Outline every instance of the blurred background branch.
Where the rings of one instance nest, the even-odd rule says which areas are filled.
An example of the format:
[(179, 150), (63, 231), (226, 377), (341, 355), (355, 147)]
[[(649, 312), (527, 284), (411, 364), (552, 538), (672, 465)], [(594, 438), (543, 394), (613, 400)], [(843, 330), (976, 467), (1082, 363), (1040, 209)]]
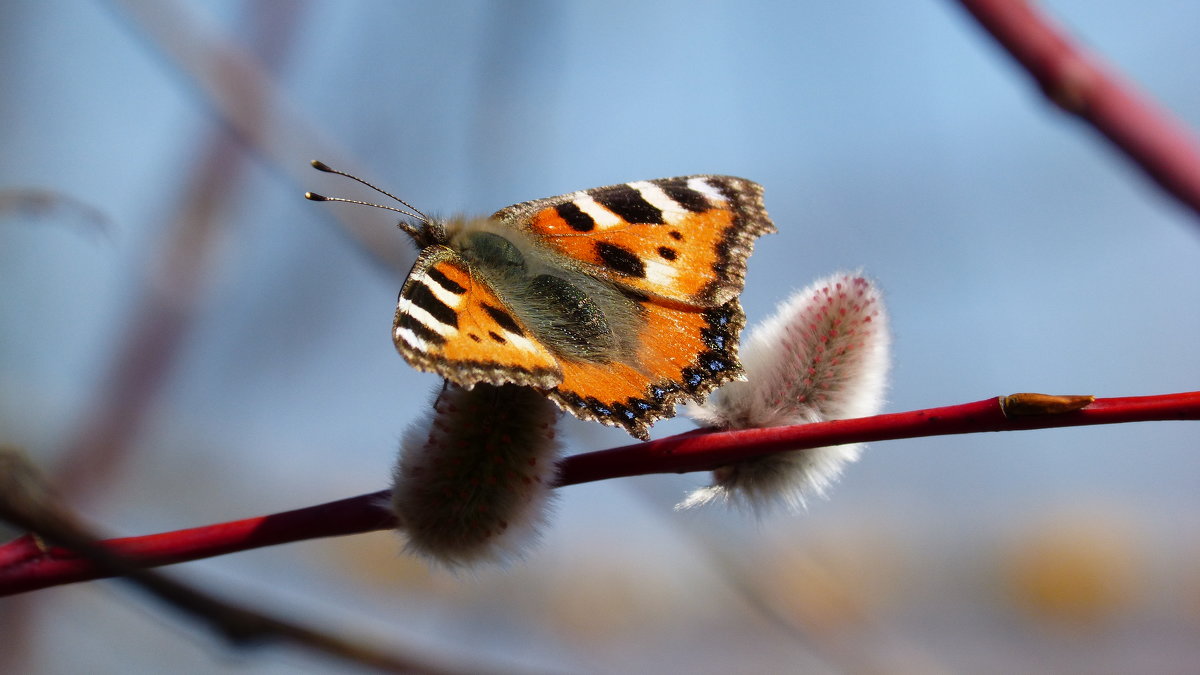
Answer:
[(1200, 217), (1200, 147), (1191, 131), (1129, 83), (1117, 76), (1113, 70), (1082, 50), (1032, 4), (1023, 0), (959, 0), (980, 24), (1037, 82), (1048, 99), (1063, 110), (1089, 123), (1139, 166), (1149, 177)]

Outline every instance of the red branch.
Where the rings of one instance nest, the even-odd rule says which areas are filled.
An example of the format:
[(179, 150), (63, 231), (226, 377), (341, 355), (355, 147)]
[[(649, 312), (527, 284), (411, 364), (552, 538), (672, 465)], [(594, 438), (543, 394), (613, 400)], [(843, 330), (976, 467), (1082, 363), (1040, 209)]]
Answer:
[(1200, 215), (1200, 148), (1188, 129), (1138, 93), (1132, 86), (1109, 72), (1098, 60), (1079, 49), (1047, 18), (1023, 0), (958, 0), (966, 9), (1036, 80), (1047, 97), (1064, 110), (1086, 120), (1131, 158), (1155, 181), (1196, 213)]
[[(1200, 391), (1155, 396), (1097, 399), (1082, 409), (1061, 414), (1027, 415), (1006, 415), (998, 397), (952, 406), (805, 425), (718, 433), (692, 432), (654, 441), (571, 456), (563, 461), (559, 486), (644, 474), (700, 471), (775, 452), (850, 443), (931, 436), (1151, 421), (1200, 419)], [(354, 534), (394, 527), (394, 519), (386, 509), (386, 491), (260, 517), (159, 534), (108, 540), (102, 543), (126, 559), (149, 568), (300, 540)], [(70, 550), (42, 546), (32, 537), (23, 537), (0, 547), (0, 596), (102, 577), (93, 564)]]

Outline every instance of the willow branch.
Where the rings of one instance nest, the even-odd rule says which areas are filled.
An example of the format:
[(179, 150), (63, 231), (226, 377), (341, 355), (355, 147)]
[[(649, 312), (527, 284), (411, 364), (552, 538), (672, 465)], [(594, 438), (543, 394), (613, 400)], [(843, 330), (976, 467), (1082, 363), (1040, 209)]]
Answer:
[[(111, 547), (97, 540), (55, 496), (44, 479), (21, 452), (0, 447), (0, 519), (36, 534), (38, 541), (52, 542), (75, 552), (101, 575), (119, 577), (211, 630), (238, 648), (275, 643), (289, 644), (378, 671), (392, 673), (429, 672), (444, 673), (469, 671), (452, 671), (428, 658), (392, 653), (350, 636), (315, 629), (249, 609), (148, 569), (138, 561), (127, 560)], [(18, 548), (25, 550), (35, 541), (26, 537)]]
[[(702, 471), (771, 453), (850, 443), (947, 435), (1170, 420), (1200, 420), (1200, 391), (1153, 396), (1094, 399), (1090, 397), (1050, 397), (1030, 394), (996, 397), (959, 405), (795, 426), (716, 433), (697, 431), (658, 440), (572, 456), (562, 463), (559, 486), (646, 474)], [(276, 514), (158, 534), (106, 540), (102, 544), (122, 559), (147, 568), (273, 545), (323, 537), (347, 535), (395, 527), (384, 491)], [(109, 576), (92, 562), (67, 548), (43, 546), (27, 536), (0, 547), (0, 596)]]
[(1187, 128), (1116, 75), (1096, 58), (1087, 54), (1066, 37), (1063, 32), (1025, 0), (958, 0), (962, 5), (1034, 78), (1048, 98), (1063, 110), (1085, 120), (1105, 136), (1163, 188), (1200, 216), (1200, 147)]

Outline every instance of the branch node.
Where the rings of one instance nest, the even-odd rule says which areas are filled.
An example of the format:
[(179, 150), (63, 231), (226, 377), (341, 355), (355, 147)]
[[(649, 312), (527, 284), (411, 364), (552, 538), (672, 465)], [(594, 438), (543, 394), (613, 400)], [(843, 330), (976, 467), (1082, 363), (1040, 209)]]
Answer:
[(1088, 406), (1095, 400), (1095, 396), (1089, 395), (1052, 395), (1036, 393), (1018, 393), (1000, 397), (999, 401), (1003, 414), (1009, 419), (1024, 417), (1065, 414), (1078, 411)]

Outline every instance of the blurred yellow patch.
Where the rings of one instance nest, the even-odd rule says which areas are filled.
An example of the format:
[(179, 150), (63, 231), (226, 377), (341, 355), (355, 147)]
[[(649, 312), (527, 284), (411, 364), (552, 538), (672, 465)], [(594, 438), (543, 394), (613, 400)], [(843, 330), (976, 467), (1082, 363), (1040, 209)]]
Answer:
[(1137, 541), (1132, 528), (1118, 518), (1094, 512), (1088, 514), (1060, 517), (1039, 525), (1019, 538), (1002, 556), (1003, 578), (1007, 591), (1017, 606), (1035, 618), (1082, 626), (1107, 620), (1129, 610), (1139, 592), (1140, 566)]
[(887, 535), (872, 528), (863, 528), (824, 536), (810, 531), (803, 542), (780, 540), (770, 554), (763, 557), (756, 576), (762, 597), (782, 615), (808, 631), (835, 633), (859, 628), (875, 619), (883, 607), (894, 603), (897, 590), (907, 587), (907, 571), (899, 549)]

